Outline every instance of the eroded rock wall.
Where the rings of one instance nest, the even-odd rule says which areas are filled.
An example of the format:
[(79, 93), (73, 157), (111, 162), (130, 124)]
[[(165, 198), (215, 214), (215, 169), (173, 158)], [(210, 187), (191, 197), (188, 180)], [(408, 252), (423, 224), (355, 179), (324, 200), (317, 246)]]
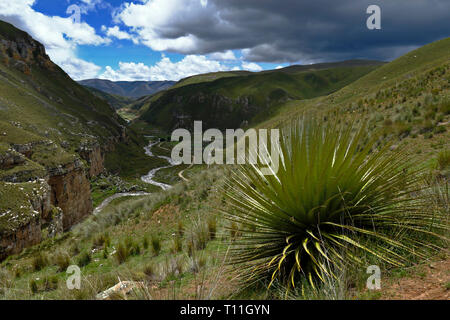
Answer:
[(52, 209), (51, 200), (51, 188), (44, 179), (37, 181), (17, 184), (15, 183), (0, 183), (0, 261), (10, 255), (19, 253), (25, 248), (38, 244), (42, 241), (42, 235), (41, 228), (44, 221), (44, 217), (50, 217)]
[(76, 224), (80, 222), (85, 218), (92, 213), (93, 209), (90, 186), (90, 182), (88, 178), (87, 173), (79, 161), (62, 168), (59, 168), (50, 172), (49, 184), (51, 188), (51, 201), (54, 206), (61, 208), (64, 213), (63, 220), (63, 226), (64, 232)]

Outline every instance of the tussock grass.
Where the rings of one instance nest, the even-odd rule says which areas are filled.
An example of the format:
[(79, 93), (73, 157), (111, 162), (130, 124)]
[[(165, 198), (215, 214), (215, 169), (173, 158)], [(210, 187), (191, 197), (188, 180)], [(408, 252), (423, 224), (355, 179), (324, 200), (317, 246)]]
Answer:
[[(259, 166), (242, 166), (227, 183), (229, 190), (227, 194), (231, 207), (223, 212), (232, 223), (242, 225), (243, 237), (233, 243), (232, 262), (239, 267), (244, 277), (250, 282), (266, 281), (269, 287), (278, 279), (286, 288), (299, 286), (305, 278), (314, 289), (318, 280), (324, 283), (326, 278), (336, 278), (336, 270), (342, 270), (347, 263), (362, 265), (362, 256), (371, 256), (390, 266), (405, 266), (415, 259), (422, 259), (428, 256), (430, 249), (437, 249), (432, 243), (445, 236), (440, 235), (450, 229), (439, 211), (428, 210), (425, 198), (421, 196), (424, 171), (418, 164), (408, 160), (400, 150), (392, 151), (389, 144), (377, 147), (379, 143), (379, 134), (369, 134), (365, 124), (323, 124), (314, 116), (307, 115), (284, 129), (279, 149), (282, 161), (279, 171), (273, 176), (263, 176)], [(236, 235), (232, 226), (232, 238)]]

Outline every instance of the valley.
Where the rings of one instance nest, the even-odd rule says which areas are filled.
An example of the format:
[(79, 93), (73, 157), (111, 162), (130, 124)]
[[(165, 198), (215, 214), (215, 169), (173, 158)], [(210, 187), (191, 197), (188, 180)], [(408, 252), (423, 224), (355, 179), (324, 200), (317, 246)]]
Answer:
[[(448, 259), (448, 234), (450, 154), (450, 38), (443, 39), (413, 51), (391, 62), (352, 60), (336, 63), (296, 66), (261, 72), (220, 72), (189, 77), (178, 82), (150, 83), (114, 83), (95, 79), (77, 83), (50, 60), (41, 44), (11, 25), (0, 21), (0, 299), (65, 299), (90, 300), (122, 281), (129, 281), (136, 287), (130, 294), (105, 297), (111, 299), (376, 299), (394, 296), (391, 288), (373, 293), (365, 289), (366, 265), (381, 265), (388, 284), (400, 279), (407, 284), (411, 276), (405, 271), (432, 263), (445, 264)], [(351, 175), (361, 174), (362, 179), (379, 172), (353, 194), (369, 193), (356, 202), (355, 217), (361, 218), (359, 204), (371, 199), (384, 214), (401, 214), (394, 210), (412, 194), (425, 194), (407, 207), (412, 212), (410, 218), (401, 215), (412, 234), (422, 227), (431, 229), (435, 220), (437, 229), (413, 239), (395, 223), (394, 234), (401, 234), (400, 240), (392, 242), (386, 232), (371, 243), (372, 229), (365, 229), (357, 240), (332, 235), (339, 226), (325, 226), (333, 243), (365, 243), (355, 246), (359, 262), (339, 274), (339, 285), (329, 279), (319, 285), (310, 279), (317, 273), (319, 278), (328, 272), (314, 257), (337, 257), (344, 253), (323, 250), (316, 234), (308, 228), (301, 243), (287, 232), (312, 220), (318, 209), (335, 205), (336, 195), (314, 207), (323, 192), (346, 196), (341, 187), (354, 191), (361, 183)], [(281, 129), (284, 137), (307, 130), (309, 121), (298, 128), (294, 124), (312, 114), (312, 127), (302, 137), (303, 144), (284, 139), (285, 160), (292, 156), (292, 165), (284, 165), (276, 178), (262, 178), (246, 166), (179, 164), (172, 160), (171, 153), (176, 144), (169, 139), (175, 129), (194, 130), (194, 121), (202, 121), (205, 129)], [(70, 291), (65, 284), (68, 265), (78, 265), (82, 272), (82, 289)], [(336, 149), (300, 149), (317, 161), (315, 166), (299, 153), (287, 151), (290, 145), (320, 146), (323, 141), (336, 142)], [(449, 276), (441, 271), (437, 298), (448, 299)], [(344, 161), (349, 152), (339, 153), (347, 142), (352, 153), (365, 152), (370, 161), (364, 162), (360, 156)], [(310, 262), (304, 267), (311, 277), (302, 279), (293, 272), (303, 267), (298, 260)], [(388, 176), (390, 183), (372, 186), (382, 176)], [(380, 222), (381, 231), (400, 215)], [(248, 279), (249, 270), (259, 277), (256, 282)], [(350, 234), (362, 231), (349, 224)], [(390, 163), (402, 169), (394, 175)], [(410, 172), (423, 173), (423, 180), (413, 176)], [(307, 213), (308, 219), (301, 221), (301, 210)], [(296, 267), (282, 269), (283, 261)], [(408, 239), (414, 253), (405, 250)], [(401, 167), (407, 159), (415, 166)], [(335, 187), (336, 176), (345, 181)], [(390, 194), (399, 195), (398, 203), (391, 199)], [(414, 211), (423, 206), (433, 211)], [(330, 158), (333, 164), (321, 170)], [(276, 181), (286, 181), (286, 187), (278, 185)], [(302, 208), (299, 199), (311, 206)], [(386, 158), (375, 158), (383, 151)], [(342, 169), (334, 171), (336, 161)], [(279, 226), (270, 225), (269, 221), (277, 221)], [(253, 219), (257, 211), (262, 218)], [(329, 173), (330, 179), (320, 182)], [(336, 211), (343, 210), (338, 202)], [(387, 247), (377, 246), (384, 241)]]

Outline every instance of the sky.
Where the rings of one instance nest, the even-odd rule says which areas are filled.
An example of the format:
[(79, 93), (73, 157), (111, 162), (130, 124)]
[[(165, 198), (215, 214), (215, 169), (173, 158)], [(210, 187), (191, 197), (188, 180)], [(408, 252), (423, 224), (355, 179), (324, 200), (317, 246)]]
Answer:
[[(98, 78), (116, 81), (145, 81), (178, 80), (196, 74), (220, 71), (246, 70), (255, 72), (298, 64), (306, 64), (354, 59), (370, 59), (390, 61), (418, 47), (449, 36), (450, 24), (450, 0), (214, 0), (137, 0), (133, 1), (111, 0), (0, 0), (0, 20), (6, 21), (27, 32), (44, 45), (51, 59), (60, 66), (75, 80)], [(379, 5), (381, 29), (370, 30), (366, 23), (371, 14), (366, 11), (370, 5)]]

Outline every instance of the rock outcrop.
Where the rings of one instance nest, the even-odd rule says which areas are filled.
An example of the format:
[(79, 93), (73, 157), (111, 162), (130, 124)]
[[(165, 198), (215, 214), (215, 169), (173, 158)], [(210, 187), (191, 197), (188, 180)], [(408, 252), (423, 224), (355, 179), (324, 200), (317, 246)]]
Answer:
[(0, 39), (0, 61), (7, 65), (19, 70), (28, 75), (32, 72), (30, 68), (32, 64), (36, 64), (42, 67), (50, 70), (54, 68), (54, 65), (46, 53), (45, 48), (42, 44), (36, 41), (25, 32), (17, 34), (8, 39)]
[[(104, 171), (105, 153), (114, 150), (117, 143), (127, 140), (126, 124), (109, 105), (72, 80), (65, 72), (50, 60), (43, 45), (26, 33), (5, 22), (0, 21), (0, 85), (3, 89), (0, 101), (0, 260), (8, 255), (20, 252), (24, 248), (37, 244), (42, 240), (67, 230), (84, 219), (93, 212), (90, 185), (90, 178), (97, 176)], [(46, 192), (37, 198), (32, 191), (37, 181), (45, 187)]]
[(80, 161), (75, 161), (77, 162), (50, 171), (50, 176), (48, 182), (51, 188), (51, 203), (56, 207), (61, 208), (64, 213), (63, 220), (63, 229), (66, 231), (92, 213), (93, 209), (91, 196), (90, 183), (85, 169)]
[(12, 254), (20, 253), (23, 249), (40, 243), (42, 239), (42, 235), (41, 228), (45, 221), (51, 217), (52, 206), (51, 205), (51, 191), (49, 186), (45, 180), (41, 179), (33, 182), (23, 183), (10, 183), (0, 182), (0, 261)]

